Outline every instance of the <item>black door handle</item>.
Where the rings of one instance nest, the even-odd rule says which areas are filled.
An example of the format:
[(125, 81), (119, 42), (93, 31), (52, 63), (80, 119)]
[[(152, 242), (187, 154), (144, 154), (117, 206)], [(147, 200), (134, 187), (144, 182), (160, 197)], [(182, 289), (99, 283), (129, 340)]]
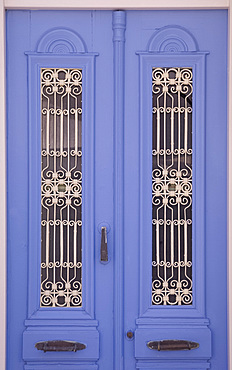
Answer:
[(147, 343), (147, 347), (153, 350), (162, 351), (173, 351), (188, 350), (195, 349), (199, 347), (199, 343), (185, 340), (164, 340), (160, 341), (150, 341)]
[(76, 351), (85, 349), (87, 347), (84, 344), (72, 341), (58, 340), (50, 340), (52, 341), (47, 341), (37, 342), (34, 346), (38, 349), (36, 350), (41, 350), (45, 352), (51, 351), (55, 352), (59, 352), (63, 351), (72, 352), (70, 351), (76, 352)]
[(101, 230), (101, 262), (108, 262), (108, 255), (107, 238), (107, 231), (106, 227), (102, 227)]

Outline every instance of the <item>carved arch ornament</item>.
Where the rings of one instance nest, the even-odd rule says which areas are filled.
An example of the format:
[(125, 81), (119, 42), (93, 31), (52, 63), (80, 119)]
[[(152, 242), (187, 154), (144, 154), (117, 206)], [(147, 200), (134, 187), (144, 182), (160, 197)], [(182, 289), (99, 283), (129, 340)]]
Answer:
[(172, 26), (166, 26), (156, 30), (149, 41), (147, 48), (149, 52), (166, 52), (170, 53), (187, 52), (194, 52), (198, 51), (198, 46), (196, 41), (193, 36), (189, 31), (184, 28), (179, 26), (174, 25)]
[[(179, 26), (174, 25), (172, 26), (166, 26), (156, 30), (149, 41), (147, 48), (149, 52), (195, 52), (199, 50), (197, 43), (192, 34), (187, 30)], [(55, 28), (44, 34), (38, 42), (36, 50), (39, 53), (53, 53), (57, 54), (76, 53), (87, 53), (87, 48), (81, 36), (69, 29), (61, 28)]]
[(52, 53), (57, 54), (78, 53), (87, 53), (87, 48), (81, 36), (72, 30), (64, 28), (55, 28), (45, 33), (38, 42), (36, 51), (39, 53)]

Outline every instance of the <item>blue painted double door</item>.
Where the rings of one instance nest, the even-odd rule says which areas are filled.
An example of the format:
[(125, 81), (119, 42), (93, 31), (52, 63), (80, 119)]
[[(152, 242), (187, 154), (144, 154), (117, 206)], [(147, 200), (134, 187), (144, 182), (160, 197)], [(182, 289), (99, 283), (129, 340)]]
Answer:
[[(226, 259), (227, 163), (227, 11), (7, 11), (7, 105), (8, 255), (7, 357), (7, 370), (67, 370), (198, 369), (227, 370), (227, 263)], [(82, 344), (82, 348), (76, 351), (73, 342)], [(61, 344), (71, 347), (62, 350)]]

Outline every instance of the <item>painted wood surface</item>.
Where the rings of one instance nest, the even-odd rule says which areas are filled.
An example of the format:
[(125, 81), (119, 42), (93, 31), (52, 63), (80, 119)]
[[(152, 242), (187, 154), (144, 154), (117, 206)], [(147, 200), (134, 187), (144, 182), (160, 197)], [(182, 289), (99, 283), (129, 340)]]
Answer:
[[(8, 369), (23, 369), (21, 336), (24, 330), (25, 344), (28, 351), (27, 341), (49, 331), (58, 338), (65, 331), (77, 336), (95, 333), (89, 343), (89, 355), (80, 355), (75, 366), (70, 355), (64, 359), (59, 355), (58, 363), (66, 368), (115, 369), (153, 368), (168, 369), (174, 368), (207, 369), (210, 361), (212, 369), (226, 369), (226, 144), (226, 11), (137, 12), (116, 12), (113, 19), (114, 39), (112, 43), (112, 12), (45, 12), (13, 11), (8, 13), (8, 119), (8, 182), (9, 186), (8, 205), (9, 276), (8, 321)], [(85, 121), (87, 125), (84, 142), (86, 153), (84, 167), (90, 182), (86, 181), (86, 228), (84, 241), (85, 285), (85, 304), (82, 309), (40, 309), (38, 305), (40, 242), (38, 221), (40, 212), (39, 179), (40, 158), (39, 109), (34, 102), (38, 101), (38, 70), (40, 66), (86, 67), (86, 86), (91, 92), (85, 96), (86, 108)], [(151, 245), (151, 233), (147, 224), (150, 220), (149, 209), (149, 182), (143, 181), (150, 176), (149, 157), (151, 129), (149, 125), (149, 71), (154, 63), (179, 66), (183, 63), (195, 68), (195, 151), (195, 231), (194, 246), (195, 250), (194, 303), (192, 307), (150, 307), (149, 280), (151, 276), (149, 262), (150, 250), (143, 245)], [(158, 357), (145, 347), (153, 332), (163, 334), (171, 332), (173, 339), (180, 331), (188, 333), (190, 325), (193, 329), (194, 339), (204, 340), (205, 356), (196, 351), (188, 354), (193, 360), (169, 352), (166, 357)], [(153, 36), (156, 30), (169, 24), (176, 25), (192, 35), (198, 46), (194, 49), (194, 41), (185, 52), (168, 55), (157, 50)], [(63, 38), (69, 39), (74, 31), (83, 42), (76, 41), (76, 51), (63, 55), (52, 55), (47, 48), (55, 29), (58, 29)], [(54, 356), (37, 358), (27, 352), (25, 369), (54, 369)], [(110, 262), (105, 265), (100, 263), (100, 239), (99, 226), (107, 223), (109, 229), (108, 238)], [(135, 332), (136, 341), (126, 338), (127, 330)], [(210, 331), (214, 342), (211, 355)], [(11, 356), (10, 349), (14, 345), (15, 356)], [(96, 350), (99, 344), (99, 361)]]

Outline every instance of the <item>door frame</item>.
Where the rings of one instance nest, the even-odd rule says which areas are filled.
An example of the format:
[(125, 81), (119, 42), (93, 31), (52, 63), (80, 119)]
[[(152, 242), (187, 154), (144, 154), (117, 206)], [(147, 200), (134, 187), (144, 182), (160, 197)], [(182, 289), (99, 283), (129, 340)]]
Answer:
[[(0, 289), (2, 301), (0, 307), (0, 370), (6, 369), (6, 300), (7, 293), (6, 280), (6, 257), (7, 239), (6, 222), (7, 218), (6, 213), (6, 118), (6, 97), (5, 93), (6, 77), (5, 42), (6, 37), (5, 30), (5, 10), (10, 9), (28, 9), (26, 10), (39, 9), (43, 10), (50, 9), (77, 9), (81, 10), (88, 9), (127, 9), (149, 9), (153, 10), (158, 9), (186, 9), (228, 9), (228, 94), (228, 103), (232, 101), (232, 4), (232, 0), (191, 0), (191, 6), (186, 6), (186, 0), (175, 0), (175, 7), (172, 0), (164, 0), (161, 8), (160, 4), (160, 0), (110, 0), (110, 4), (108, 0), (85, 0), (85, 7), (77, 4), (77, 0), (44, 0), (0, 0), (0, 85), (4, 87), (0, 91), (0, 172), (2, 175), (0, 177), (0, 221), (0, 261), (2, 261), (0, 272)], [(228, 188), (228, 225), (227, 229), (228, 243), (227, 249), (228, 279), (228, 354), (229, 358), (228, 369), (232, 370), (232, 104), (228, 104), (228, 151), (227, 155), (228, 165)]]

